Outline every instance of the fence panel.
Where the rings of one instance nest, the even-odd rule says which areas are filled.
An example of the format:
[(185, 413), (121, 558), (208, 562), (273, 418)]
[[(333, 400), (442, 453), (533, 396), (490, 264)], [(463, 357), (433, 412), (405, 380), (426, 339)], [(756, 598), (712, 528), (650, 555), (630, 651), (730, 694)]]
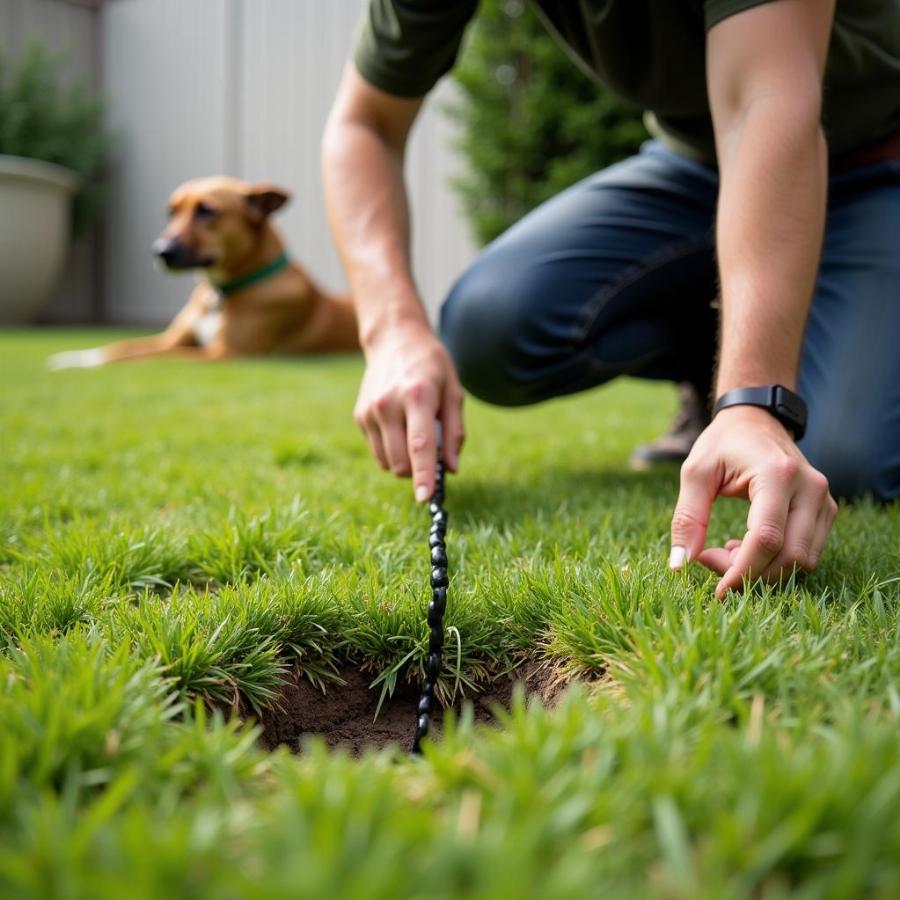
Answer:
[(112, 168), (104, 252), (107, 315), (112, 321), (157, 324), (171, 317), (185, 301), (193, 276), (163, 276), (152, 259), (151, 243), (164, 225), (167, 196), (183, 179), (225, 171), (226, 103), (224, 84), (226, 72), (225, 46), (227, 5), (218, 0), (117, 0), (103, 6), (103, 71), (111, 123), (119, 136), (118, 151)]

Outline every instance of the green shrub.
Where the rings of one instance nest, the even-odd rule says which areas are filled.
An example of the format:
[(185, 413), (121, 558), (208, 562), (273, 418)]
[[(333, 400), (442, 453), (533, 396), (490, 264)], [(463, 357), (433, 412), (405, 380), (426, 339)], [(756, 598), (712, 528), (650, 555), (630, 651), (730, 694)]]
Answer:
[(460, 147), (467, 161), (467, 171), (455, 183), (477, 240), (487, 243), (534, 207), (584, 177), (632, 154), (647, 136), (639, 113), (606, 92), (577, 66), (522, 0), (484, 0), (454, 76), (463, 98), (451, 108), (461, 125)]
[(77, 83), (70, 87), (63, 86), (61, 75), (62, 58), (33, 42), (16, 61), (11, 61), (0, 53), (0, 153), (42, 160), (71, 169), (79, 176), (80, 184), (73, 210), (73, 230), (77, 233), (90, 224), (101, 206), (102, 194), (99, 180), (110, 146), (110, 136), (103, 128), (103, 104), (83, 83)]

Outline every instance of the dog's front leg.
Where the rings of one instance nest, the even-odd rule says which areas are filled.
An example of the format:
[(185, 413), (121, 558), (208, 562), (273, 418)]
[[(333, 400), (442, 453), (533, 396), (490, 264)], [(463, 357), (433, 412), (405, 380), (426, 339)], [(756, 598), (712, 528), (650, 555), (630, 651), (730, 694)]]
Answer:
[(195, 323), (205, 314), (208, 288), (202, 285), (195, 288), (187, 302), (164, 331), (158, 334), (119, 341), (101, 347), (56, 353), (47, 360), (48, 367), (53, 370), (72, 368), (91, 368), (111, 362), (118, 362), (171, 354), (177, 350), (203, 349), (196, 347)]
[(224, 348), (216, 345), (200, 346), (191, 346), (181, 345), (160, 350), (153, 355), (158, 356), (196, 361), (218, 361), (232, 358), (236, 355), (229, 352)]
[[(62, 352), (53, 355), (47, 360), (48, 367), (52, 370), (72, 368), (92, 368), (108, 363), (151, 357), (166, 353), (179, 346), (171, 341), (170, 337), (164, 333), (147, 337), (124, 340), (100, 347)], [(188, 350), (188, 345), (183, 346)]]

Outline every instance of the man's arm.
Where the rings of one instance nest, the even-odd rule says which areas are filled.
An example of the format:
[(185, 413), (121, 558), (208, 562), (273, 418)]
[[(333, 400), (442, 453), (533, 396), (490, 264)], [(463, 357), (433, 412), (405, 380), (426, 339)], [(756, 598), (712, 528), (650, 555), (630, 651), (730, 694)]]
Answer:
[(403, 157), (408, 135), (423, 100), (394, 97), (368, 84), (351, 64), (346, 71), (324, 133), (322, 163), (328, 217), (348, 277), (360, 327), (360, 339), (367, 363), (354, 414), (380, 464), (400, 476), (412, 474), (417, 500), (425, 499), (433, 493), (436, 456), (434, 421), (439, 418), (443, 425), (445, 462), (455, 472), (462, 440), (462, 390), (450, 358), (432, 332), (412, 278), (409, 247), (409, 215), (403, 176)]
[[(820, 257), (825, 217), (827, 153), (820, 123), (822, 80), (835, 0), (777, 0), (729, 17), (709, 30), (707, 49), (707, 78), (721, 180), (717, 222), (717, 245), (721, 282), (721, 333), (716, 394), (738, 387), (779, 383), (795, 388), (802, 339)], [(680, 568), (686, 558), (695, 558), (723, 574), (716, 595), (741, 586), (744, 577), (774, 579), (794, 566), (812, 570), (817, 564), (836, 512), (824, 476), (809, 465), (783, 426), (764, 410), (739, 405), (722, 411), (697, 442), (682, 470), (681, 489), (672, 524), (672, 568)], [(702, 552), (712, 504), (718, 495), (747, 497), (751, 503), (744, 540)]]

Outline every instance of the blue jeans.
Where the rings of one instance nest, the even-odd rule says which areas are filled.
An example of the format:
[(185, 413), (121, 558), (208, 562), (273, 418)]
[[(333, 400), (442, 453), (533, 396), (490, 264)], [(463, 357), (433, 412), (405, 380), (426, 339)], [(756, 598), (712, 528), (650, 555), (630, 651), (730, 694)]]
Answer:
[[(524, 405), (591, 388), (620, 375), (693, 382), (702, 392), (709, 388), (716, 344), (717, 312), (711, 305), (718, 292), (713, 223), (718, 190), (718, 171), (680, 156), (652, 140), (634, 157), (587, 178), (536, 209), (488, 246), (452, 289), (441, 312), (441, 337), (454, 359), (464, 386), (479, 399), (502, 405)], [(798, 388), (809, 407), (808, 431), (800, 446), (811, 463), (828, 477), (834, 496), (855, 497), (868, 493), (884, 501), (900, 496), (900, 161), (873, 164), (830, 176), (826, 232), (816, 289), (804, 340)]]

